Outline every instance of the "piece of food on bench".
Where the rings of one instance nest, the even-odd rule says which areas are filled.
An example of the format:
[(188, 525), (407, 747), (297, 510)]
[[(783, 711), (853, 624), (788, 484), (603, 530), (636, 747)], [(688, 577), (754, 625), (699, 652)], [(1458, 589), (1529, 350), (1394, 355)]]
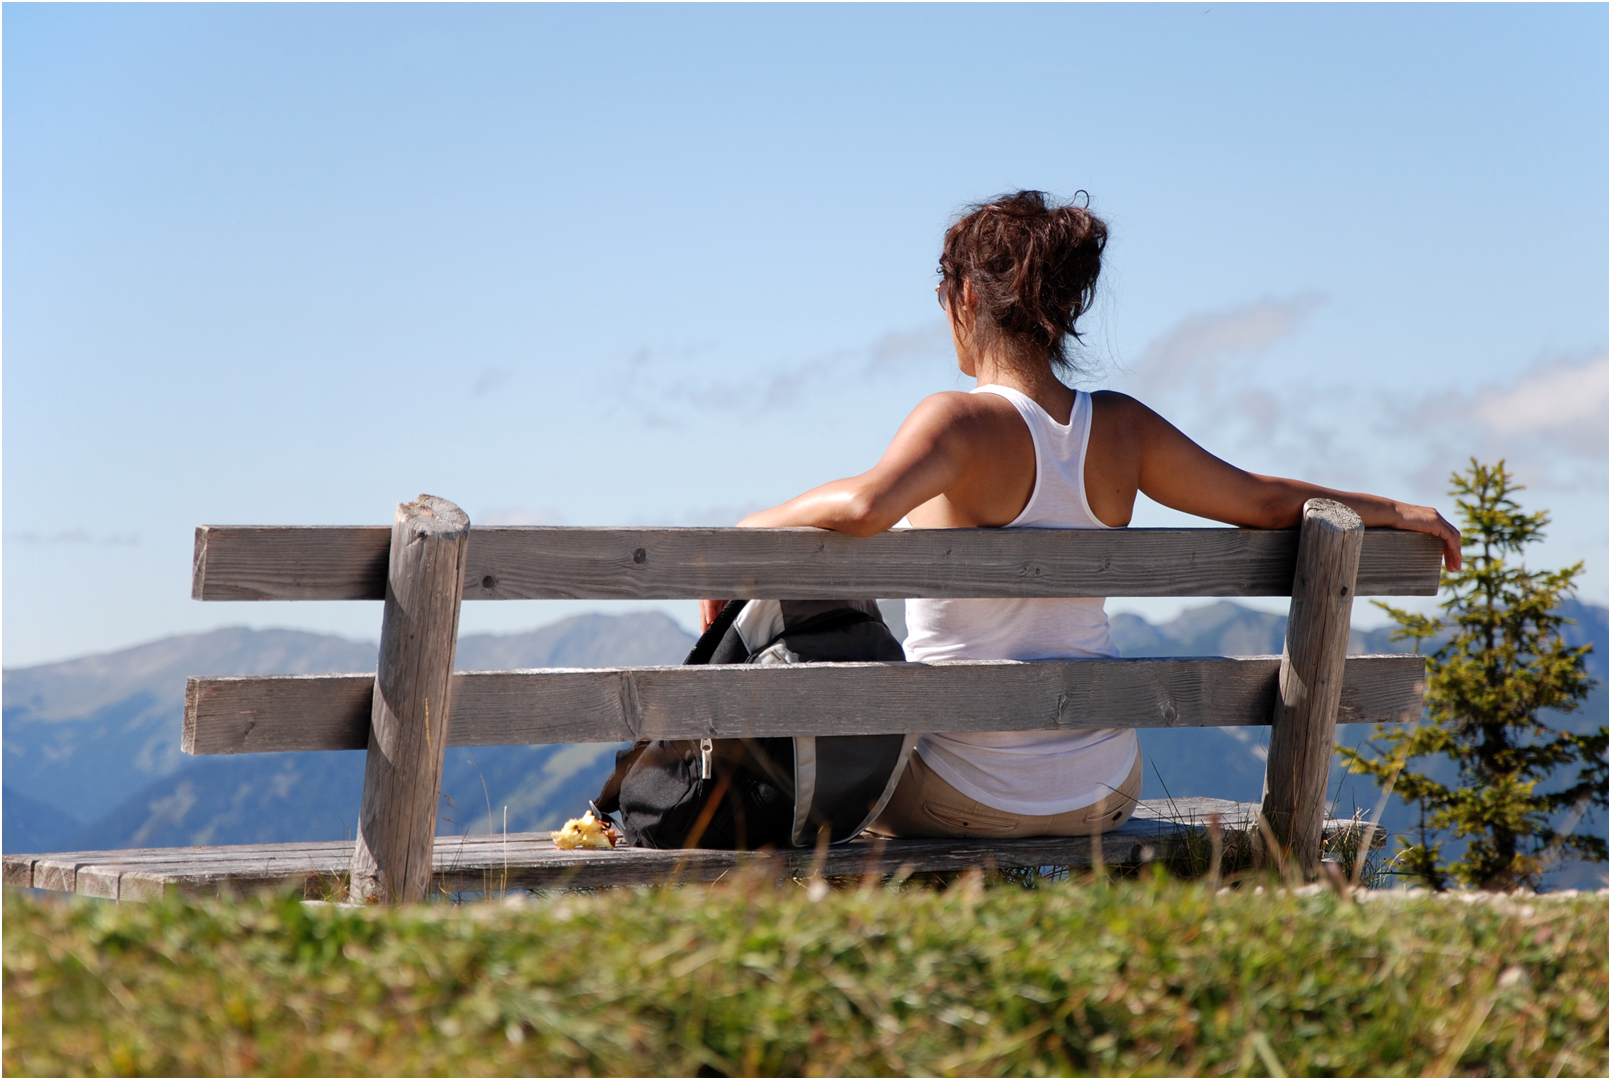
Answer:
[(581, 817), (568, 820), (562, 830), (552, 832), (551, 836), (556, 847), (562, 849), (594, 848), (599, 849), (613, 848), (620, 840), (620, 835), (612, 823), (599, 820), (589, 811)]

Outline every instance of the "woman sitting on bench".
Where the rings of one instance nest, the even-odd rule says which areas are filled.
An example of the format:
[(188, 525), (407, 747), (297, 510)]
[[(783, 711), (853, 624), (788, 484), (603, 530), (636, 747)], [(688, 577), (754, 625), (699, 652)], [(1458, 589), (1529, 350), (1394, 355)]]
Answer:
[[(1329, 497), (1352, 507), (1366, 524), (1429, 532), (1443, 540), (1446, 565), (1460, 566), (1460, 534), (1433, 509), (1243, 471), (1209, 454), (1141, 402), (1120, 393), (1074, 391), (1057, 378), (1071, 369), (1065, 346), (1093, 298), (1107, 235), (1105, 223), (1081, 207), (1053, 205), (1041, 192), (1023, 191), (974, 207), (945, 233), (938, 300), (948, 316), (959, 368), (978, 382), (974, 391), (937, 393), (917, 405), (873, 470), (826, 484), (739, 523), (748, 527), (814, 526), (865, 537), (889, 528), (1122, 528), (1130, 523), (1137, 491), (1168, 507), (1239, 527), (1295, 528), (1308, 498)], [(1142, 761), (1134, 729), (926, 734), (874, 830), (903, 837), (1006, 837), (1095, 834), (1124, 823), (1141, 791)], [(921, 599), (907, 601), (909, 660), (1117, 657), (1101, 598)], [(721, 605), (703, 602), (707, 626)]]

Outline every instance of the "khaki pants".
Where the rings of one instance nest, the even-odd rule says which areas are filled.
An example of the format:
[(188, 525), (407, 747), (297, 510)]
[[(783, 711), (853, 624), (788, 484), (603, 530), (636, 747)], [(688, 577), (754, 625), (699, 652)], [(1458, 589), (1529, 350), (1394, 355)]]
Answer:
[(887, 836), (913, 838), (943, 838), (1069, 836), (1093, 835), (1117, 828), (1128, 819), (1137, 804), (1142, 784), (1142, 766), (1140, 754), (1123, 784), (1091, 805), (1052, 815), (1018, 815), (996, 810), (966, 796), (932, 770), (914, 751), (894, 794), (869, 831)]

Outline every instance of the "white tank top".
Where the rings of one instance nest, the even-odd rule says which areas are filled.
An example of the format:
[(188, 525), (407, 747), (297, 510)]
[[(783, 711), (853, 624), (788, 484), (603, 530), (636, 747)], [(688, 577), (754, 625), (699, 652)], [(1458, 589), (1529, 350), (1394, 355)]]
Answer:
[[(989, 807), (1020, 815), (1054, 815), (1092, 804), (1127, 780), (1140, 749), (1134, 729), (1096, 729), (1085, 731), (1036, 731), (930, 734), (921, 736), (915, 748), (930, 768), (964, 794)], [(907, 660), (1115, 658), (1120, 655), (1110, 636), (1102, 598), (1038, 598), (1034, 599), (914, 599), (906, 601)], [(1017, 408), (1033, 438), (1036, 468), (1035, 486), (1022, 513), (1004, 528), (1105, 529), (1088, 505), (1083, 477), (1092, 410), (1090, 394), (1078, 390), (1068, 425), (1059, 424), (1030, 397), (1012, 388), (990, 385), (972, 391), (1002, 396)], [(897, 527), (912, 527), (905, 519)]]

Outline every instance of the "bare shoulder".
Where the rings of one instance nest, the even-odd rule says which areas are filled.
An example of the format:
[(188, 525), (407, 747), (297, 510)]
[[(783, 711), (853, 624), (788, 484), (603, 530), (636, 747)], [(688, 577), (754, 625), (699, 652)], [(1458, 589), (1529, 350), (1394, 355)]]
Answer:
[(1121, 392), (1109, 390), (1091, 392), (1094, 415), (1126, 422), (1145, 422), (1159, 418), (1157, 413), (1136, 398)]
[(933, 431), (950, 430), (973, 427), (981, 423), (989, 424), (1017, 418), (1017, 412), (1010, 402), (996, 395), (974, 394), (957, 391), (948, 391), (929, 395), (922, 400), (908, 416), (905, 426)]
[(1122, 452), (1121, 448), (1132, 446), (1137, 438), (1143, 436), (1155, 414), (1138, 400), (1126, 394), (1114, 391), (1096, 391), (1091, 394), (1093, 446), (1109, 448), (1113, 452)]
[(1114, 391), (1098, 391), (1092, 393), (1093, 411), (1093, 423), (1107, 438), (1131, 438), (1149, 442), (1160, 438), (1167, 439), (1171, 436), (1178, 436), (1178, 430), (1166, 419), (1143, 402), (1129, 395)]
[(928, 395), (919, 402), (910, 415), (916, 417), (920, 416), (942, 418), (966, 415), (973, 401), (978, 396), (959, 391), (945, 391)]

